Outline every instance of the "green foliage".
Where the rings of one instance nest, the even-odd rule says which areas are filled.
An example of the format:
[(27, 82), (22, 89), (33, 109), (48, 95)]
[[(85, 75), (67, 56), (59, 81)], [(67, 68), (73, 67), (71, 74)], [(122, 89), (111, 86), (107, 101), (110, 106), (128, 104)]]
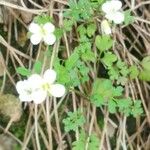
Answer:
[(124, 13), (125, 18), (124, 21), (125, 25), (128, 25), (133, 23), (134, 21), (134, 16), (131, 15), (131, 11), (130, 10), (126, 10)]
[(141, 62), (141, 64), (144, 70), (150, 70), (150, 56), (146, 56), (146, 58), (145, 56)]
[(99, 144), (100, 142), (98, 138), (95, 134), (91, 134), (91, 136), (89, 138), (88, 150), (99, 150)]
[(150, 70), (142, 70), (139, 74), (139, 79), (140, 79), (144, 81), (150, 81)]
[(113, 55), (112, 52), (106, 52), (104, 55), (103, 59), (102, 57), (102, 61), (107, 67), (111, 67), (113, 64), (113, 63), (117, 61), (117, 57), (114, 53)]
[[(128, 77), (130, 71), (128, 67), (125, 63), (126, 62), (120, 61), (122, 60), (117, 60), (117, 56), (114, 54), (111, 53), (113, 52), (105, 52), (103, 58), (101, 59), (103, 64), (104, 64), (105, 68), (109, 69), (108, 70), (108, 74), (110, 78), (110, 79), (114, 81), (115, 79), (117, 82), (117, 84), (125, 85), (127, 81), (127, 77)], [(133, 72), (132, 73), (133, 75)]]
[(68, 70), (69, 70), (75, 67), (78, 60), (79, 60), (79, 57), (78, 53), (74, 53), (66, 60), (65, 65)]
[(139, 73), (139, 71), (137, 67), (137, 66), (134, 65), (129, 68), (130, 76), (131, 79), (136, 79), (134, 78), (138, 77)]
[(111, 81), (112, 80), (105, 79), (101, 79), (97, 78), (94, 82), (92, 90), (91, 99), (90, 97), (91, 102), (97, 106), (97, 107), (104, 106), (108, 106), (108, 109), (110, 113), (116, 113), (117, 111), (117, 110), (122, 113), (126, 115), (126, 116), (133, 115), (134, 117), (140, 115), (143, 111), (143, 110), (141, 106), (141, 102), (136, 100), (134, 103), (131, 99), (132, 98), (120, 98), (123, 97), (123, 88), (120, 86), (114, 87)]
[(18, 73), (23, 76), (30, 76), (31, 75), (31, 71), (27, 69), (24, 67), (19, 67), (16, 69), (17, 73)]
[(89, 69), (85, 64), (83, 61), (81, 61), (80, 57), (77, 51), (75, 50), (72, 54), (64, 63), (64, 65), (60, 64), (60, 61), (59, 60), (55, 60), (54, 67), (58, 75), (58, 82), (59, 82), (66, 85), (66, 86), (71, 87), (75, 87), (87, 81), (88, 81), (89, 77), (88, 75), (89, 71)]
[(131, 108), (130, 108), (132, 104), (132, 102), (130, 98), (126, 98), (128, 99), (121, 99), (117, 101), (117, 104), (119, 108), (119, 111), (123, 113), (127, 116), (129, 116), (129, 115), (131, 112)]
[(141, 62), (142, 69), (139, 74), (139, 78), (142, 80), (146, 81), (150, 81), (150, 56), (147, 56), (144, 58), (143, 59)]
[(59, 28), (56, 28), (54, 32), (55, 35), (58, 40), (62, 38), (63, 34), (63, 29)]
[(39, 24), (43, 24), (42, 25), (48, 22), (51, 22), (52, 20), (52, 18), (48, 15), (44, 14), (40, 14), (42, 15), (39, 15), (35, 17), (34, 18), (34, 22)]
[(141, 101), (140, 100), (136, 100), (135, 102), (134, 100), (134, 103), (131, 109), (131, 114), (135, 117), (136, 117), (142, 114), (143, 112), (143, 110), (141, 106)]
[(142, 114), (143, 112), (143, 110), (141, 106), (141, 101), (139, 100), (135, 100), (134, 102), (129, 98), (125, 99), (121, 99), (117, 101), (117, 104), (120, 112), (124, 113), (126, 116), (133, 115), (135, 117), (136, 117)]
[(96, 27), (95, 23), (92, 23), (88, 25), (87, 28), (87, 33), (88, 37), (92, 37), (95, 33), (96, 29)]
[(84, 131), (81, 131), (80, 136), (79, 134), (79, 139), (78, 140), (73, 142), (72, 145), (72, 150), (84, 150), (85, 149), (86, 139), (86, 135)]
[(83, 42), (81, 43), (85, 42), (89, 42), (89, 38), (87, 36), (87, 31), (85, 26), (81, 24), (77, 29), (78, 32), (80, 37), (79, 40), (80, 43)]
[[(103, 104), (107, 104), (107, 102), (117, 96), (117, 97), (122, 95), (123, 88), (120, 86), (116, 87), (115, 88), (112, 84), (111, 80), (106, 79), (101, 79), (99, 78), (95, 79), (95, 80), (93, 84), (92, 93), (91, 102), (95, 104), (97, 106), (101, 106)], [(96, 98), (95, 96), (96, 94)]]
[(79, 139), (78, 140), (73, 142), (72, 145), (72, 147), (73, 145), (72, 150), (85, 150), (86, 148), (86, 144), (88, 144), (88, 146), (87, 150), (92, 150), (90, 149), (94, 150), (98, 150), (99, 149), (99, 145), (100, 141), (99, 140), (95, 134), (91, 134), (90, 136), (87, 136), (85, 132), (83, 130), (80, 132)]
[(39, 74), (41, 73), (42, 67), (42, 63), (40, 61), (36, 61), (34, 64), (33, 68), (33, 72)]
[(71, 31), (72, 29), (72, 27), (74, 23), (75, 22), (71, 19), (64, 19), (63, 24), (64, 30), (67, 31)]
[(93, 51), (92, 53), (91, 47), (91, 43), (87, 42), (83, 42), (85, 43), (82, 43), (78, 46), (75, 48), (75, 50), (79, 55), (83, 61), (88, 62), (86, 61), (90, 61), (94, 62), (95, 60), (95, 55)]
[(90, 0), (91, 2), (91, 6), (92, 4), (93, 8), (97, 9), (101, 8), (99, 7), (107, 0)]
[(83, 126), (84, 122), (85, 124), (85, 119), (81, 111), (79, 110), (78, 110), (74, 112), (68, 112), (67, 114), (67, 118), (63, 119), (63, 124), (64, 122), (65, 127), (64, 127), (66, 132), (72, 131), (70, 130), (76, 131), (76, 129), (82, 126)]
[(96, 46), (100, 51), (101, 52), (108, 50), (113, 46), (113, 41), (110, 36), (106, 35), (100, 36), (101, 35), (97, 35), (96, 38), (95, 42)]
[(90, 18), (93, 14), (94, 12), (92, 6), (90, 2), (90, 0), (80, 0), (77, 2), (73, 0), (69, 0), (69, 4), (70, 10), (65, 12), (64, 15), (65, 17), (69, 17), (71, 16), (73, 20), (78, 21), (84, 19), (84, 20), (89, 19), (90, 19)]

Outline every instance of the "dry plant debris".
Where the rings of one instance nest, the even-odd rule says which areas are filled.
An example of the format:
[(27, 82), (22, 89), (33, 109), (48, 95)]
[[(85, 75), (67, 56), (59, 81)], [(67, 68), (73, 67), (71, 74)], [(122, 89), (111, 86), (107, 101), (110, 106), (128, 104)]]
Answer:
[[(0, 112), (3, 117), (9, 117), (10, 121), (7, 126), (5, 119), (0, 118), (0, 133), (6, 132), (18, 143), (17, 148), (24, 150), (42, 150), (46, 149), (51, 150), (55, 149), (62, 150), (109, 150), (113, 149), (150, 150), (150, 87), (149, 83), (150, 79), (150, 0), (134, 0), (130, 1), (126, 0), (67, 0), (0, 0), (0, 78), (1, 92), (10, 94), (0, 94)], [(56, 84), (63, 85), (63, 91), (56, 87), (51, 94), (52, 86), (48, 81), (54, 75), (48, 75), (44, 81), (44, 73), (48, 70), (53, 70), (55, 73)], [(0, 134), (0, 149), (4, 149), (1, 144), (7, 141), (6, 135)], [(16, 86), (18, 82), (23, 83), (21, 87), (23, 90), (20, 92)], [(31, 80), (27, 82), (33, 76), (38, 76), (38, 80)], [(11, 143), (8, 149), (11, 149)], [(19, 94), (23, 97), (23, 101)]]

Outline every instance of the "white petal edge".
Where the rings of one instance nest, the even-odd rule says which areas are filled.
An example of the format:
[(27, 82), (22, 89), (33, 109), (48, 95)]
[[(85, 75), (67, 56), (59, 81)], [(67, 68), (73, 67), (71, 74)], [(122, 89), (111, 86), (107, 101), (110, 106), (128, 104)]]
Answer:
[(46, 98), (47, 94), (47, 92), (41, 89), (39, 90), (38, 90), (32, 93), (32, 98), (35, 104), (39, 104), (43, 102)]
[(37, 24), (33, 22), (29, 25), (29, 31), (32, 33), (39, 33), (41, 31), (41, 27)]
[(46, 34), (43, 38), (45, 43), (48, 45), (53, 45), (54, 44), (56, 40), (56, 36), (54, 34), (50, 33), (51, 34)]
[(121, 24), (124, 20), (124, 14), (121, 12), (116, 12), (113, 17), (113, 20), (115, 24)]
[(28, 87), (29, 85), (27, 80), (22, 80), (24, 81), (18, 81), (16, 84), (16, 89), (19, 94), (24, 93), (25, 89), (30, 88)]
[(110, 9), (114, 9), (112, 10), (116, 11), (120, 10), (122, 6), (122, 2), (119, 0), (114, 0), (110, 1)]
[(32, 99), (31, 95), (25, 94), (20, 94), (19, 97), (20, 101), (23, 102), (28, 102), (32, 101)]
[(43, 27), (43, 28), (45, 32), (46, 33), (50, 33), (54, 32), (55, 28), (55, 26), (51, 23), (50, 22), (46, 23)]
[(102, 11), (106, 13), (108, 13), (111, 9), (111, 5), (110, 1), (105, 2), (102, 6)]
[(49, 69), (45, 71), (43, 76), (44, 80), (50, 84), (54, 83), (56, 79), (56, 72), (54, 71), (55, 70)]
[(58, 98), (63, 96), (65, 94), (65, 90), (66, 91), (64, 86), (60, 84), (53, 84), (52, 86), (51, 84), (50, 90), (51, 91), (49, 91), (52, 96), (57, 97), (58, 97)]
[(32, 90), (34, 90), (40, 88), (41, 88), (42, 84), (43, 84), (43, 80), (41, 76), (38, 74), (32, 74), (28, 79), (28, 81)]
[(30, 38), (31, 43), (34, 45), (35, 45), (39, 44), (42, 40), (42, 35), (38, 34), (32, 34)]

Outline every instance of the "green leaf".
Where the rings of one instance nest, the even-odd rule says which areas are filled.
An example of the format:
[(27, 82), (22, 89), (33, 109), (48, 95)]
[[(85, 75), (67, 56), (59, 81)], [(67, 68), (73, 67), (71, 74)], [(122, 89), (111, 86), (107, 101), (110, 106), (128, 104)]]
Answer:
[[(114, 88), (112, 84), (111, 80), (99, 78), (96, 78), (93, 84), (92, 89), (92, 98), (94, 95), (94, 99), (92, 99), (96, 102), (93, 103), (97, 104), (96, 103), (99, 105), (104, 102), (105, 103), (110, 99), (113, 97)], [(95, 96), (96, 94), (96, 98)], [(95, 101), (97, 100), (97, 102)]]
[(73, 142), (72, 145), (72, 150), (84, 150), (85, 149), (86, 141), (86, 135), (84, 131), (82, 130), (79, 136), (79, 139), (78, 140)]
[(76, 21), (80, 21), (84, 19), (85, 20), (90, 19), (92, 16), (94, 12), (92, 6), (90, 2), (90, 0), (78, 0), (80, 1), (69, 0), (69, 5), (70, 9), (65, 12), (64, 15), (66, 17), (72, 17), (72, 19)]
[(80, 26), (78, 26), (77, 30), (80, 34), (80, 36), (85, 35), (87, 31), (86, 30), (86, 29), (82, 23)]
[(96, 26), (95, 23), (91, 23), (93, 24), (89, 24), (87, 27), (87, 35), (90, 37), (92, 37), (94, 34), (96, 30)]
[(127, 77), (123, 76), (119, 76), (117, 80), (117, 84), (119, 85), (120, 84), (124, 86), (127, 82), (128, 81)]
[(24, 67), (19, 67), (16, 69), (17, 73), (18, 73), (23, 76), (30, 76), (31, 75), (31, 71), (27, 69)]
[(86, 148), (86, 144), (88, 144), (87, 150), (99, 150), (99, 144), (100, 142), (98, 138), (95, 134), (92, 134), (88, 137), (85, 132), (85, 131), (82, 130), (80, 134), (79, 135), (79, 139), (76, 141), (72, 143), (72, 150), (85, 150)]
[(108, 72), (109, 75), (111, 80), (117, 80), (119, 77), (119, 70), (114, 66), (109, 68), (110, 70)]
[(42, 63), (39, 61), (38, 61), (34, 63), (33, 69), (34, 73), (40, 74), (42, 69)]
[(108, 109), (110, 113), (116, 113), (116, 109), (117, 105), (115, 101), (111, 99), (108, 101)]
[(117, 87), (113, 89), (113, 96), (116, 97), (117, 95), (117, 97), (122, 95), (123, 89), (123, 87), (121, 86), (117, 86)]
[(150, 70), (150, 56), (147, 56), (144, 58), (143, 59), (142, 61), (141, 64), (143, 68), (143, 69), (148, 70)]
[(100, 95), (99, 94), (95, 94), (91, 96), (90, 99), (91, 103), (92, 103), (97, 107), (99, 107), (105, 104), (104, 98)]
[(79, 56), (78, 53), (74, 52), (68, 59), (65, 64), (66, 68), (68, 69), (66, 70), (69, 70), (76, 66), (77, 61), (79, 60)]
[(150, 70), (143, 70), (141, 71), (140, 72), (138, 77), (140, 77), (138, 78), (144, 81), (150, 81)]
[(72, 130), (74, 131), (79, 127), (80, 127), (85, 123), (85, 119), (82, 113), (81, 114), (81, 110), (78, 109), (77, 111), (73, 112), (68, 112), (67, 114), (67, 118), (63, 119), (63, 122), (65, 126), (65, 131), (68, 132)]
[(66, 19), (63, 21), (64, 29), (67, 31), (71, 31), (72, 29), (72, 25), (73, 27), (74, 21), (72, 19), (68, 20), (70, 19)]
[(139, 100), (135, 100), (133, 106), (132, 105), (132, 110), (131, 114), (135, 117), (136, 117), (142, 114), (143, 112), (143, 110), (141, 106), (141, 101)]
[(131, 79), (135, 79), (139, 74), (139, 70), (138, 70), (137, 66), (134, 65), (130, 67), (129, 70), (130, 74), (129, 74)]
[(90, 51), (92, 50), (88, 50), (84, 53), (83, 53), (81, 57), (83, 60), (84, 61), (86, 62), (87, 61), (95, 62), (95, 56), (94, 52)]
[(100, 36), (101, 35), (97, 35), (96, 38), (95, 42), (96, 46), (100, 51), (101, 52), (105, 51), (109, 49), (113, 46), (113, 41), (110, 36), (106, 35)]
[(103, 55), (105, 56), (102, 58), (103, 63), (108, 67), (111, 67), (116, 60), (117, 62), (117, 56), (113, 54), (111, 53), (113, 52), (107, 52)]
[(135, 17), (131, 15), (131, 11), (130, 10), (126, 10), (124, 13), (125, 18), (124, 21), (125, 25), (128, 25), (133, 23), (135, 19), (133, 18)]
[(34, 16), (34, 22), (39, 24), (43, 24), (42, 25), (48, 22), (52, 22), (52, 19), (49, 15), (43, 14), (39, 15), (38, 14), (35, 18)]
[(56, 28), (54, 32), (55, 35), (58, 40), (62, 38), (63, 34), (64, 30), (63, 32), (63, 29), (59, 28)]
[(66, 85), (67, 83), (67, 86), (70, 82), (70, 76), (68, 70), (62, 65), (61, 65), (59, 60), (55, 60), (54, 63), (54, 68), (57, 73), (57, 81), (62, 84)]
[(132, 100), (129, 98), (123, 98), (125, 99), (121, 99), (116, 101), (119, 109), (119, 112), (123, 113), (127, 116), (129, 116), (131, 112)]
[(95, 134), (91, 134), (91, 136), (89, 138), (88, 150), (99, 150), (99, 145), (100, 141), (96, 135)]

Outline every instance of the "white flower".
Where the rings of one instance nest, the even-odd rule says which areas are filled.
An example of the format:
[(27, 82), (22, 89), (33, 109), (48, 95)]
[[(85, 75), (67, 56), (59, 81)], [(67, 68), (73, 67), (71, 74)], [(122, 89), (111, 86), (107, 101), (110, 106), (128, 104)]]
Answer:
[(59, 84), (54, 84), (54, 83), (56, 79), (56, 72), (53, 70), (50, 69), (46, 70), (42, 78), (40, 75), (36, 74), (31, 75), (27, 80), (17, 82), (16, 86), (17, 92), (18, 90), (20, 100), (23, 101), (28, 101), (26, 102), (34, 101), (35, 104), (39, 104), (43, 102), (46, 98), (48, 94), (55, 97), (62, 97), (65, 93), (65, 87), (63, 85)]
[(32, 22), (29, 26), (29, 31), (30, 31), (32, 35), (31, 34), (30, 40), (33, 45), (37, 45), (38, 44), (42, 41), (43, 41), (48, 45), (53, 45), (55, 43), (56, 39), (56, 38), (53, 32), (54, 32), (55, 28), (55, 26), (51, 23), (49, 22), (43, 25), (40, 25), (36, 23)]
[(108, 1), (103, 4), (102, 7), (103, 12), (107, 13), (106, 14), (105, 16), (108, 20), (113, 21), (115, 22), (113, 23), (119, 24), (123, 22), (124, 20), (124, 13), (122, 12), (121, 11), (122, 4), (121, 1), (117, 0), (110, 0), (112, 1)]
[(101, 23), (101, 27), (102, 33), (106, 34), (107, 35), (111, 34), (112, 33), (111, 30), (110, 26), (107, 20), (103, 20)]
[(57, 84), (54, 83), (56, 79), (56, 72), (54, 70), (50, 69), (46, 70), (43, 76), (44, 83), (43, 86), (45, 89), (46, 90), (47, 90), (49, 94), (55, 97), (62, 97), (65, 93), (65, 87), (63, 85), (59, 84), (55, 83)]
[(16, 86), (17, 92), (18, 90), (20, 100), (22, 101), (26, 101), (28, 102), (33, 100), (34, 102), (34, 103), (38, 104), (44, 101), (47, 95), (47, 93), (45, 91), (41, 90), (41, 87), (43, 83), (43, 79), (39, 76), (41, 75), (35, 74), (31, 75), (27, 80), (17, 82)]

